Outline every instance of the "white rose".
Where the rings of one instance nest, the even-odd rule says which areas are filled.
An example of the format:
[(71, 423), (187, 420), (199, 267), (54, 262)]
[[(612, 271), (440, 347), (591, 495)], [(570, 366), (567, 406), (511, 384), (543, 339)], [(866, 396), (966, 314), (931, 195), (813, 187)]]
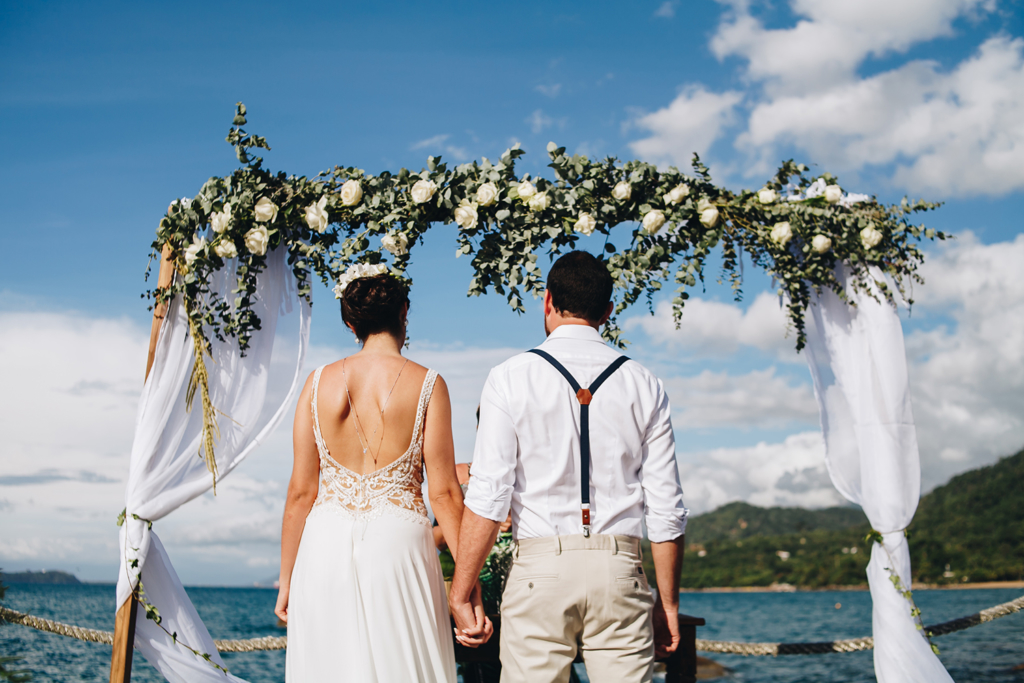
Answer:
[(407, 253), (408, 239), (406, 235), (400, 232), (385, 234), (381, 239), (382, 247), (391, 253), (395, 256), (400, 256)]
[(709, 228), (713, 227), (717, 224), (719, 217), (719, 212), (717, 208), (712, 206), (700, 212), (700, 222)]
[(247, 249), (256, 256), (266, 255), (269, 239), (268, 229), (264, 226), (257, 226), (247, 232), (244, 237), (244, 242)]
[(329, 198), (325, 195), (318, 201), (307, 206), (305, 210), (305, 220), (310, 228), (319, 233), (323, 233), (326, 229), (329, 223), (328, 214), (325, 207)]
[(427, 202), (433, 197), (437, 190), (437, 186), (433, 181), (427, 180), (419, 180), (411, 187), (411, 195), (414, 202), (420, 204)]
[(525, 202), (528, 202), (537, 192), (536, 187), (528, 181), (524, 180), (517, 187), (519, 197)]
[(771, 240), (778, 244), (780, 246), (784, 246), (793, 238), (793, 232), (789, 222), (784, 221), (775, 224), (771, 231), (770, 236)]
[(825, 200), (829, 203), (838, 203), (842, 198), (843, 193), (841, 187), (838, 185), (833, 184), (825, 187), (824, 192)]
[(860, 232), (861, 241), (864, 247), (869, 250), (872, 249), (879, 244), (883, 237), (882, 233), (870, 225), (869, 225)]
[(207, 241), (205, 237), (201, 238), (194, 238), (193, 243), (185, 248), (184, 257), (187, 267), (191, 267), (201, 252), (205, 250), (207, 246)]
[(769, 204), (773, 203), (777, 200), (778, 196), (775, 190), (771, 188), (763, 188), (758, 193), (758, 199), (761, 204)]
[(257, 222), (272, 222), (276, 219), (278, 212), (278, 207), (268, 198), (262, 196), (257, 202), (254, 208), (254, 217)]
[(619, 201), (628, 201), (631, 197), (631, 185), (625, 181), (621, 181), (616, 184), (611, 193), (613, 198)]
[(462, 229), (471, 229), (477, 227), (478, 218), (477, 205), (469, 202), (465, 202), (456, 208), (454, 214), (455, 221)]
[(681, 183), (674, 188), (665, 195), (665, 203), (673, 205), (678, 204), (684, 200), (688, 196), (690, 189), (688, 185), (684, 183)]
[(819, 254), (823, 254), (827, 252), (831, 249), (832, 243), (830, 238), (821, 234), (817, 234), (812, 240), (811, 246), (813, 251)]
[(492, 183), (489, 182), (482, 185), (477, 189), (476, 198), (479, 205), (484, 207), (493, 205), (496, 202), (498, 194), (498, 188)]
[(551, 198), (546, 192), (542, 192), (531, 197), (528, 203), (531, 210), (535, 212), (540, 212), (545, 210), (551, 206)]
[(596, 228), (596, 221), (591, 214), (585, 212), (580, 214), (574, 227), (575, 231), (584, 235), (588, 236), (592, 234)]
[(214, 248), (214, 252), (223, 259), (228, 259), (236, 257), (238, 254), (237, 248), (233, 240), (226, 238), (219, 241)]
[(356, 179), (351, 179), (343, 183), (340, 194), (343, 206), (354, 206), (360, 203), (363, 196), (363, 192), (360, 184)]
[(226, 204), (221, 212), (216, 212), (211, 215), (211, 223), (213, 231), (219, 234), (225, 232), (229, 227), (231, 219), (231, 208), (230, 204)]
[(657, 233), (665, 223), (666, 219), (662, 211), (656, 209), (649, 212), (643, 217), (642, 224), (649, 235), (653, 235)]
[(179, 205), (186, 210), (191, 209), (191, 205), (192, 201), (189, 197), (182, 197), (179, 201)]
[(705, 196), (699, 200), (697, 210), (699, 215), (699, 219), (702, 224), (709, 228), (713, 227), (717, 224), (719, 217), (719, 211)]

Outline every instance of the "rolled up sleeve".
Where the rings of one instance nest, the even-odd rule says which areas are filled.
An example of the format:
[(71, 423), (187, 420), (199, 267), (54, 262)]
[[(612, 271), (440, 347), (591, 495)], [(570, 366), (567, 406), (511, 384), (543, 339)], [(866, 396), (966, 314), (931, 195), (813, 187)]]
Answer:
[(497, 368), (489, 374), (481, 396), (480, 415), (469, 484), (465, 501), (466, 506), (479, 516), (502, 523), (508, 516), (515, 482), (518, 448), (518, 441), (512, 417), (508, 409), (507, 388)]
[(674, 435), (671, 420), (671, 408), (669, 399), (659, 381), (657, 407), (647, 428), (644, 442), (640, 478), (644, 493), (645, 519), (649, 539), (653, 542), (665, 542), (674, 540), (685, 533), (689, 510), (684, 507), (675, 450)]

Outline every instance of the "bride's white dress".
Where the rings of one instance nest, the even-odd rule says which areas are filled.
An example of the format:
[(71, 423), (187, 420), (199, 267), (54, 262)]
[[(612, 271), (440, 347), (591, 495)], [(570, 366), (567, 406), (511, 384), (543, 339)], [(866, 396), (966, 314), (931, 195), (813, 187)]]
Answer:
[(361, 476), (340, 465), (331, 456), (321, 434), (317, 409), (318, 387), (323, 366), (315, 371), (312, 396), (313, 426), (320, 459), (319, 492), (305, 524), (291, 578), (289, 604), (286, 680), (290, 683), (317, 683), (322, 681), (456, 683), (452, 636), (443, 579), (422, 494), (423, 474), (423, 422), (437, 373), (428, 371), (421, 390), (411, 444), (401, 457), (382, 469)]

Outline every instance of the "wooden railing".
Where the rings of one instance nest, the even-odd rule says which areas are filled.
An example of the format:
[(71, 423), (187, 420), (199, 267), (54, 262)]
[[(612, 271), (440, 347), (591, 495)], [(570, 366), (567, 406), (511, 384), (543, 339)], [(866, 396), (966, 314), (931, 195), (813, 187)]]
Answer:
[[(681, 640), (678, 649), (668, 658), (663, 660), (666, 666), (666, 683), (695, 683), (697, 671), (696, 638), (696, 627), (705, 625), (705, 619), (681, 614), (679, 618)], [(477, 648), (469, 648), (456, 643), (455, 648), (456, 661), (467, 663), (499, 663), (499, 650), (501, 619), (499, 615), (490, 617), (494, 626), (494, 633), (487, 643)], [(468, 671), (464, 671), (463, 676), (464, 683), (481, 683), (470, 666)], [(582, 657), (578, 655), (575, 662), (583, 662)]]

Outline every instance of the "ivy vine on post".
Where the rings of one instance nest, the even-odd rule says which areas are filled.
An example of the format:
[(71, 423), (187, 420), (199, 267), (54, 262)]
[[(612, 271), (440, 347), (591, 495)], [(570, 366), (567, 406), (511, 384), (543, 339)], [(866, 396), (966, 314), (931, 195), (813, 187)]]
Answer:
[[(614, 281), (615, 314), (603, 331), (606, 340), (625, 346), (616, 317), (643, 298), (653, 312), (653, 297), (669, 287), (675, 320), (679, 324), (690, 291), (704, 282), (707, 258), (721, 247), (723, 278), (740, 298), (743, 254), (777, 281), (799, 351), (806, 342), (804, 315), (814, 292), (829, 289), (847, 300), (835, 270), (841, 261), (853, 270), (852, 286), (873, 295), (868, 267), (877, 267), (907, 300), (923, 257), (917, 243), (922, 239), (945, 239), (947, 235), (912, 223), (912, 215), (938, 206), (924, 201), (884, 205), (871, 196), (846, 193), (832, 174), (810, 175), (806, 166), (787, 160), (760, 189), (735, 192), (714, 184), (708, 169), (695, 154), (691, 175), (639, 161), (591, 160), (551, 143), (547, 146), (553, 178), (517, 176), (514, 164), (525, 152), (514, 146), (494, 162), (486, 159), (451, 167), (433, 156), (419, 173), (405, 169), (372, 175), (358, 168), (337, 166), (312, 178), (268, 172), (254, 150), (271, 149), (264, 138), (246, 132), (246, 107), (239, 102), (228, 137), (242, 166), (227, 177), (211, 177), (192, 199), (174, 200), (161, 220), (153, 246), (154, 256), (169, 244), (178, 275), (169, 286), (148, 291), (155, 304), (182, 295), (197, 350), (189, 396), (199, 390), (204, 412), (203, 456), (216, 479), (213, 451), (218, 419), (207, 392), (202, 347), (209, 351), (211, 340), (235, 339), (243, 353), (260, 322), (253, 309), (257, 278), (273, 249), (285, 248), (302, 296), (309, 300), (313, 276), (329, 285), (352, 263), (385, 264), (395, 276), (404, 277), (413, 252), (433, 224), (458, 224), (456, 257), (469, 257), (473, 272), (467, 294), (499, 293), (515, 311), (523, 312), (525, 296), (538, 296), (544, 289), (539, 259), (574, 249), (582, 235), (604, 234), (604, 257)], [(208, 286), (212, 273), (230, 267), (238, 281), (232, 301), (217, 297)], [(877, 291), (892, 302), (895, 294), (880, 280)]]

